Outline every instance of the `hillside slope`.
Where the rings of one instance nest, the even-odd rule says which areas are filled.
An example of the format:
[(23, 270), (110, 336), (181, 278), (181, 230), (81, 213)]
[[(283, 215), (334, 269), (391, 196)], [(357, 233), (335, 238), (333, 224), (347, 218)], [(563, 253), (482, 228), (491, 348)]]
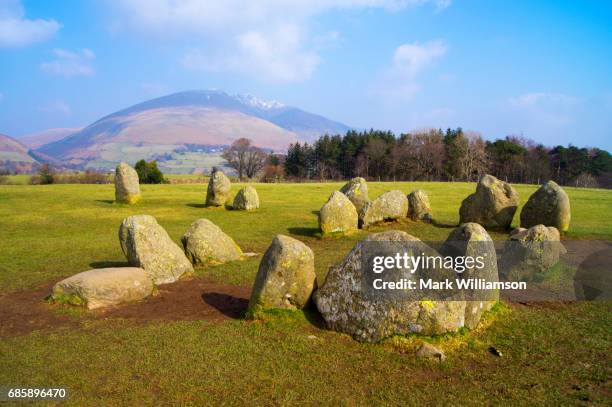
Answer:
[[(221, 164), (218, 153), (221, 148), (230, 144), (236, 139), (244, 137), (251, 139), (254, 145), (275, 151), (284, 151), (290, 143), (298, 141), (309, 141), (321, 134), (345, 132), (349, 127), (314, 114), (273, 101), (264, 101), (249, 95), (232, 95), (219, 91), (188, 91), (173, 94), (140, 103), (106, 116), (66, 138), (42, 146), (36, 151), (59, 160), (67, 165), (98, 168), (111, 168), (120, 161), (134, 161), (142, 158), (158, 160), (162, 167), (180, 166), (185, 159), (184, 152), (197, 152), (202, 154), (202, 162), (188, 164), (192, 169)], [(213, 146), (216, 159), (212, 164), (207, 155)]]

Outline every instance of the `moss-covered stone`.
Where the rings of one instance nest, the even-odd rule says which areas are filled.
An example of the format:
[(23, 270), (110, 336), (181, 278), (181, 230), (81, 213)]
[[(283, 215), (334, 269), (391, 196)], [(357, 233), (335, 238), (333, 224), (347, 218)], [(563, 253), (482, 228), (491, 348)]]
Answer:
[(206, 206), (224, 206), (228, 202), (231, 189), (231, 183), (228, 177), (222, 172), (217, 170), (212, 173), (207, 187)]
[(123, 162), (116, 167), (114, 182), (115, 184), (115, 199), (117, 203), (134, 204), (140, 201), (141, 195), (138, 175), (134, 168)]
[(345, 194), (353, 204), (358, 212), (360, 211), (367, 202), (369, 202), (368, 189), (367, 184), (365, 179), (361, 177), (357, 177), (352, 179), (343, 186), (339, 191)]
[(415, 190), (408, 195), (408, 216), (414, 221), (419, 221), (431, 222), (432, 220), (431, 208), (428, 196), (426, 192), (422, 190)]
[(460, 224), (474, 222), (479, 224), (486, 228), (508, 229), (512, 222), (515, 213), (519, 204), (519, 196), (515, 189), (509, 184), (498, 179), (491, 175), (484, 175), (479, 181), (477, 185), (476, 192), (468, 196), (462, 203), (460, 209)]
[(521, 227), (526, 228), (530, 228), (536, 225), (541, 224), (545, 226), (553, 226), (563, 233), (569, 229), (571, 217), (570, 201), (568, 195), (558, 184), (553, 181), (548, 181), (532, 194), (523, 208), (520, 215), (521, 223)]
[(554, 227), (549, 227), (542, 225), (537, 225), (528, 229), (522, 228), (515, 229), (510, 235), (508, 240), (504, 246), (501, 262), (500, 261), (501, 274), (507, 281), (531, 281), (539, 274), (546, 272), (559, 262), (560, 254), (564, 253), (565, 249), (560, 241), (560, 232)]
[(122, 249), (128, 261), (131, 266), (143, 268), (149, 275), (155, 284), (162, 284), (176, 282), (184, 273), (193, 272), (193, 267), (183, 252), (167, 233), (157, 222), (155, 218), (149, 215), (133, 215), (123, 220), (119, 230), (119, 238)]
[(50, 298), (55, 302), (80, 306), (85, 306), (89, 309), (94, 309), (116, 305), (127, 302), (140, 300), (152, 294), (154, 286), (148, 274), (141, 268), (124, 267), (126, 268), (107, 268), (91, 270), (74, 275), (55, 284)]
[(232, 206), (234, 210), (254, 210), (259, 208), (259, 199), (258, 194), (255, 188), (251, 186), (247, 186), (241, 189), (240, 189), (235, 198)]
[(290, 237), (278, 234), (274, 239), (261, 260), (249, 303), (247, 314), (252, 317), (257, 316), (260, 312), (272, 309), (285, 309), (294, 310), (303, 308), (309, 301), (313, 291), (316, 287), (316, 276), (314, 266), (314, 255), (311, 249), (303, 243)]
[(238, 260), (242, 257), (243, 253), (240, 248), (231, 237), (226, 234), (217, 226), (208, 219), (199, 219), (192, 223), (187, 232), (183, 235), (181, 240), (186, 254), (193, 264), (199, 264), (210, 265), (226, 263), (226, 262)]
[[(324, 284), (314, 293), (314, 300), (329, 329), (349, 334), (359, 341), (375, 342), (394, 335), (416, 333), (424, 335), (433, 335), (456, 331), (464, 325), (465, 302), (451, 296), (449, 300), (439, 301), (419, 298), (419, 294), (409, 289), (397, 291), (397, 295), (386, 296), (367, 290), (368, 273), (374, 273), (361, 265), (366, 250), (371, 250), (375, 243), (375, 248), (386, 255), (403, 252), (429, 256), (438, 256), (437, 252), (416, 238), (402, 231), (388, 231), (370, 235), (355, 246), (340, 264), (334, 266), (329, 270)], [(454, 271), (448, 272), (438, 268), (431, 268), (425, 271), (421, 269), (414, 271), (403, 269), (394, 274), (393, 281), (404, 279), (415, 281), (435, 275), (439, 278), (454, 278)]]
[(319, 227), (323, 235), (350, 233), (358, 229), (358, 216), (356, 208), (350, 200), (341, 192), (334, 191), (326, 203), (319, 212)]
[[(441, 254), (456, 258), (481, 258), (484, 266), (478, 267), (476, 263), (466, 266), (455, 267), (459, 279), (483, 279), (489, 282), (499, 282), (499, 276), (496, 251), (493, 240), (484, 228), (476, 223), (466, 223), (453, 230), (440, 250)], [(491, 309), (499, 299), (499, 290), (475, 290), (463, 289), (461, 293), (466, 301), (464, 323), (466, 328), (473, 328), (477, 326), (483, 313)]]
[(408, 200), (406, 195), (402, 192), (398, 190), (393, 190), (384, 193), (374, 200), (366, 203), (358, 214), (360, 227), (365, 228), (373, 224), (387, 220), (395, 220), (405, 218), (408, 212)]

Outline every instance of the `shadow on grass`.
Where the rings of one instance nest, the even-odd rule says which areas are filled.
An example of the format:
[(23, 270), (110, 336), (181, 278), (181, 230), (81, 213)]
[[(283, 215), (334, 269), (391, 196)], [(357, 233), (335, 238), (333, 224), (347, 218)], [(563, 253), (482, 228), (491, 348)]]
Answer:
[(318, 228), (300, 227), (291, 227), (286, 230), (290, 233), (290, 234), (309, 237), (320, 237), (320, 232)]
[(187, 206), (195, 208), (207, 208), (208, 206), (206, 204), (202, 203), (188, 203)]
[(202, 298), (205, 303), (213, 307), (226, 316), (235, 319), (239, 319), (243, 318), (247, 309), (249, 301), (246, 299), (232, 296), (228, 294), (212, 292), (202, 294)]
[(443, 223), (433, 219), (431, 222), (431, 223), (434, 227), (443, 228), (455, 228), (459, 225), (456, 224), (453, 224)]
[(318, 216), (320, 214), (320, 210), (315, 210), (311, 211), (311, 213)]
[(316, 327), (320, 329), (327, 329), (326, 326), (325, 321), (320, 313), (317, 308), (313, 300), (311, 300), (307, 306), (303, 311), (305, 317), (309, 323)]
[(125, 261), (101, 261), (97, 262), (93, 262), (89, 264), (89, 266), (95, 269), (100, 268), (123, 267), (130, 267), (129, 263)]
[(112, 204), (116, 201), (112, 200), (98, 200), (94, 201), (97, 202), (107, 204)]

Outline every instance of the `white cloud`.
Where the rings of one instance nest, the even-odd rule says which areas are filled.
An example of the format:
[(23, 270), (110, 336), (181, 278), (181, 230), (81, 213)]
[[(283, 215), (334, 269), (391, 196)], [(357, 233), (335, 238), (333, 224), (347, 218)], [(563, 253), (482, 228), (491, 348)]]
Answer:
[(111, 29), (117, 32), (130, 29), (168, 41), (174, 38), (188, 38), (193, 44), (180, 61), (187, 69), (229, 70), (248, 74), (269, 81), (288, 82), (308, 79), (321, 61), (320, 51), (341, 36), (335, 32), (324, 34), (312, 32), (310, 22), (313, 17), (332, 10), (382, 8), (392, 11), (429, 3), (439, 9), (446, 7), (451, 3), (447, 0), (262, 0), (258, 1), (244, 0), (127, 0), (119, 2), (108, 0), (108, 4), (112, 10)]
[(390, 66), (383, 74), (377, 85), (376, 93), (395, 99), (411, 100), (420, 89), (420, 85), (418, 80), (425, 70), (432, 66), (435, 62), (446, 54), (447, 50), (446, 44), (441, 40), (437, 40), (427, 42), (422, 44), (417, 42), (400, 45), (395, 51)]
[(61, 76), (68, 78), (76, 76), (92, 76), (95, 72), (95, 71), (91, 64), (92, 60), (96, 57), (92, 50), (86, 49), (79, 50), (75, 52), (63, 49), (54, 49), (53, 52), (55, 59), (41, 64), (41, 69), (49, 74)]
[(19, 47), (47, 40), (50, 38), (60, 29), (61, 25), (53, 19), (48, 20), (40, 19), (31, 20), (25, 18), (25, 11), (22, 4), (19, 0), (0, 0), (0, 47)]
[(56, 100), (40, 107), (39, 110), (45, 113), (54, 114), (59, 114), (63, 115), (68, 116), (72, 114), (72, 110), (70, 106), (65, 102), (61, 100)]
[(530, 120), (539, 122), (546, 125), (565, 125), (571, 123), (575, 120), (576, 109), (581, 103), (580, 99), (561, 93), (539, 92), (530, 92), (514, 97), (508, 98), (508, 104), (511, 109), (523, 114)]

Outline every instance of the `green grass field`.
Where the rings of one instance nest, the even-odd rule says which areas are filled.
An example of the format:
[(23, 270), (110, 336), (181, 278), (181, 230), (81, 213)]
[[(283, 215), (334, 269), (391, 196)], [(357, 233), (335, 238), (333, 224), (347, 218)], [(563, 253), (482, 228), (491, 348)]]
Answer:
[[(324, 330), (315, 312), (280, 313), (261, 322), (230, 318), (215, 320), (150, 320), (146, 322), (104, 315), (44, 304), (48, 312), (68, 318), (71, 324), (0, 337), (0, 386), (68, 386), (71, 405), (200, 404), (315, 405), (394, 405), (531, 404), (562, 405), (586, 403), (606, 405), (610, 397), (610, 340), (612, 307), (609, 302), (498, 306), (477, 330), (432, 339), (448, 354), (446, 363), (432, 364), (416, 360), (411, 352), (421, 338), (397, 338), (381, 344), (360, 344), (349, 337)], [(87, 269), (126, 263), (117, 238), (118, 227), (124, 217), (141, 213), (153, 215), (177, 242), (192, 221), (205, 216), (234, 238), (244, 251), (259, 253), (248, 260), (210, 268), (197, 268), (194, 281), (250, 288), (264, 250), (276, 234), (287, 234), (303, 241), (313, 249), (320, 282), (329, 266), (341, 260), (354, 244), (370, 232), (398, 228), (425, 240), (444, 240), (458, 221), (459, 204), (476, 186), (472, 183), (369, 183), (371, 198), (393, 188), (408, 192), (421, 187), (429, 194), (437, 225), (409, 222), (380, 226), (344, 238), (318, 239), (316, 212), (340, 183), (257, 184), (262, 209), (251, 213), (204, 207), (205, 184), (142, 185), (143, 202), (134, 206), (115, 205), (113, 185), (0, 185), (0, 302)], [(612, 191), (566, 188), (572, 204), (572, 222), (567, 239), (612, 239)], [(523, 204), (537, 186), (516, 186)], [(486, 351), (492, 345), (504, 351), (499, 359)], [(506, 239), (506, 234), (492, 233), (495, 239)], [(243, 185), (233, 183), (233, 193)]]

